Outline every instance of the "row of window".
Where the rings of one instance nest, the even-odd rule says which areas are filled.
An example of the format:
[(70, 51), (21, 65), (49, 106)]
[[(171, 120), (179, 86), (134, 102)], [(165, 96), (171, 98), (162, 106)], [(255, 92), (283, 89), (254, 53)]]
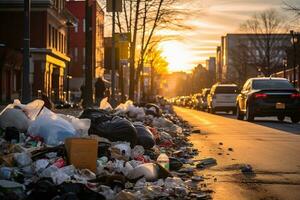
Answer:
[(56, 28), (49, 24), (48, 27), (48, 46), (51, 48), (53, 48), (63, 53), (66, 53), (66, 36), (62, 33), (56, 29)]
[(59, 11), (59, 12), (63, 10), (65, 5), (65, 4), (64, 0), (54, 0), (54, 2), (53, 7)]

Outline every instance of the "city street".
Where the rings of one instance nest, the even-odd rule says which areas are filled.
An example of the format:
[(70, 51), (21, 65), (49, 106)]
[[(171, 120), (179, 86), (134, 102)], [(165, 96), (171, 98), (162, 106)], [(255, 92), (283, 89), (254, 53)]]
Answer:
[[(208, 177), (209, 187), (214, 191), (213, 195), (214, 199), (295, 199), (299, 199), (300, 195), (300, 150), (299, 146), (300, 142), (300, 124), (292, 124), (287, 121), (280, 123), (269, 118), (252, 123), (244, 121), (237, 121), (233, 116), (222, 114), (214, 115), (203, 112), (183, 108), (175, 107), (177, 114), (194, 126), (195, 129), (200, 129), (202, 133), (193, 134), (190, 138), (194, 145), (200, 152), (198, 159), (212, 157), (217, 159), (217, 166), (198, 172)], [(243, 174), (240, 169), (244, 164), (248, 164), (252, 166), (254, 173), (248, 174)]]

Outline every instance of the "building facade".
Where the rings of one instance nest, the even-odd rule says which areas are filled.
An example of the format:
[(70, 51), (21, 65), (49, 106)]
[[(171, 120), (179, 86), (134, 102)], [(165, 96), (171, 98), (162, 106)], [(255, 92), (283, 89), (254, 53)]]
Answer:
[[(65, 68), (70, 59), (67, 55), (67, 23), (71, 17), (65, 9), (65, 1), (61, 0), (32, 0), (31, 3), (30, 44), (30, 84), (33, 97), (37, 97), (40, 93), (44, 93), (53, 100), (57, 101), (64, 99), (64, 91), (63, 89)], [(7, 51), (14, 51), (19, 64), (21, 62), (20, 53), (22, 54), (23, 42), (23, 35), (24, 21), (23, 16), (24, 8), (23, 1), (13, 0), (4, 0), (0, 2), (0, 43)], [(10, 64), (8, 60), (2, 60), (1, 75), (1, 99), (9, 101), (13, 98), (17, 98), (20, 93), (20, 88), (21, 70), (22, 64), (14, 65)]]
[(217, 77), (215, 76), (217, 76), (216, 73), (216, 57), (208, 57), (210, 58), (206, 60), (206, 68), (213, 79), (212, 81), (215, 82)]
[[(81, 86), (84, 84), (85, 76), (85, 57), (86, 57), (85, 53), (86, 49), (85, 48), (86, 44), (85, 35), (85, 26), (86, 22), (85, 15), (85, 1), (77, 1), (71, 0), (66, 3), (67, 9), (76, 17), (78, 21), (77, 26), (70, 30), (70, 47), (69, 51), (72, 59), (70, 65), (70, 75), (73, 77), (70, 81), (70, 91), (79, 91)], [(99, 4), (97, 0), (92, 0), (92, 30), (93, 34), (92, 41), (92, 57), (93, 61), (92, 68), (93, 76), (94, 80), (99, 77), (102, 77), (104, 72), (104, 13)]]
[(220, 48), (217, 52), (217, 59), (218, 71), (222, 71), (222, 76), (220, 77), (222, 82), (233, 82), (238, 84), (242, 84), (247, 79), (262, 74), (266, 76), (269, 76), (280, 69), (282, 66), (283, 61), (286, 56), (286, 51), (287, 47), (291, 45), (290, 42), (290, 34), (228, 34), (221, 38), (221, 44)]

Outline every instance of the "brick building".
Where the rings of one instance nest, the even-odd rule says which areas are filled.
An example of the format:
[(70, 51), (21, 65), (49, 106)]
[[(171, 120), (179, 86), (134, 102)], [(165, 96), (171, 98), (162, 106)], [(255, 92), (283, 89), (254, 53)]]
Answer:
[[(71, 58), (70, 69), (70, 75), (73, 77), (70, 81), (70, 91), (79, 91), (82, 84), (84, 84), (85, 72), (85, 33), (85, 22), (86, 24), (85, 15), (85, 1), (77, 1), (71, 0), (66, 2), (66, 6), (69, 11), (77, 18), (78, 22), (76, 27), (70, 30), (70, 54)], [(92, 42), (92, 58), (93, 62), (92, 66), (93, 76), (94, 80), (99, 77), (103, 76), (104, 66), (104, 13), (99, 4), (97, 0), (92, 0), (92, 35), (93, 33)]]
[[(64, 99), (63, 87), (64, 81), (64, 72), (66, 65), (70, 60), (66, 53), (67, 51), (67, 22), (74, 19), (65, 8), (65, 0), (31, 0), (31, 31), (30, 35), (31, 39), (30, 44), (30, 81), (33, 97), (37, 96), (39, 92), (45, 93), (54, 100)], [(2, 0), (0, 3), (0, 43), (8, 50), (15, 51), (17, 58), (23, 47), (23, 30), (24, 26), (23, 17), (23, 1), (17, 0)], [(6, 61), (1, 62), (7, 64), (1, 66), (1, 91), (5, 91), (1, 94), (1, 100), (11, 100), (14, 93), (18, 93), (21, 91), (14, 91), (14, 89), (20, 90), (20, 81), (21, 77), (20, 72), (20, 63), (16, 66), (11, 65)]]

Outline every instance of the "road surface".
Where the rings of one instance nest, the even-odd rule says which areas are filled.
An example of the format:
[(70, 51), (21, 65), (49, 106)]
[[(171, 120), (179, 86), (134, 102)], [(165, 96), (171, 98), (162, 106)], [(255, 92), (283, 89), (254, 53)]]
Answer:
[[(214, 191), (213, 196), (214, 199), (222, 199), (239, 200), (243, 199), (280, 200), (290, 200), (300, 199), (300, 124), (293, 124), (286, 122), (280, 124), (276, 122), (268, 121), (261, 121), (253, 123), (234, 119), (228, 115), (215, 115), (188, 109), (175, 107), (175, 111), (192, 125), (196, 129), (200, 129), (201, 133), (193, 134), (190, 138), (194, 145), (200, 152), (198, 159), (212, 157), (217, 159), (218, 165), (198, 172), (200, 174), (204, 174), (207, 179), (209, 186)], [(243, 174), (240, 169), (244, 164), (248, 164), (252, 166), (254, 173), (250, 174)], [(275, 128), (271, 128), (273, 123)], [(232, 147), (232, 151), (228, 150)]]

